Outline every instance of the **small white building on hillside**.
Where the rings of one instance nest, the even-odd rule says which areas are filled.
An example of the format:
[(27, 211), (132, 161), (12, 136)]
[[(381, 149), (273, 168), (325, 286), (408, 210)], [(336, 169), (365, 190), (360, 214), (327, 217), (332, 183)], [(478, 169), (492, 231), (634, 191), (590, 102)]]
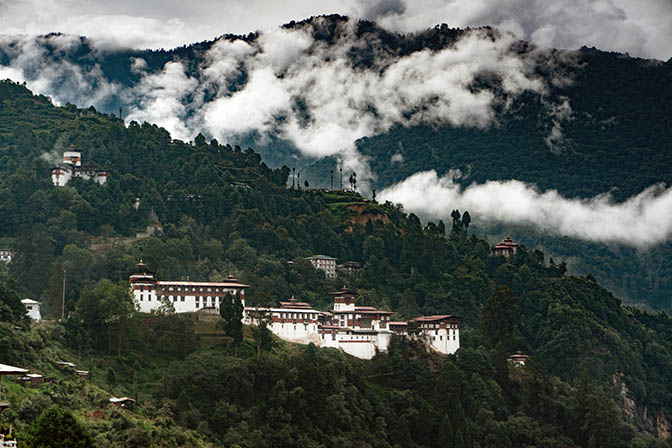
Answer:
[(336, 265), (336, 258), (331, 257), (324, 255), (316, 255), (307, 258), (311, 263), (315, 269), (321, 270), (325, 272), (327, 278), (337, 278)]
[(223, 282), (168, 281), (159, 281), (155, 279), (155, 274), (140, 260), (135, 270), (130, 276), (129, 280), (135, 301), (141, 312), (152, 312), (162, 307), (164, 299), (171, 303), (176, 313), (195, 312), (207, 308), (213, 308), (215, 312), (219, 312), (220, 301), (229, 293), (233, 296), (239, 294), (244, 307), (244, 290), (250, 286), (239, 282), (236, 278), (230, 276)]
[(455, 353), (459, 348), (459, 323), (457, 318), (451, 315), (434, 315), (432, 316), (423, 316), (412, 319), (411, 322), (417, 323), (417, 337), (423, 341), (426, 345), (439, 352), (444, 353)]
[(12, 261), (13, 255), (13, 251), (9, 249), (0, 249), (0, 261), (4, 262), (8, 264)]
[(41, 303), (31, 299), (27, 298), (22, 300), (22, 302), (26, 309), (26, 314), (33, 320), (37, 321), (41, 320), (41, 313), (40, 311)]
[(87, 180), (92, 179), (97, 183), (101, 185), (105, 184), (109, 175), (109, 171), (102, 169), (100, 166), (93, 162), (82, 165), (82, 157), (79, 151), (70, 150), (64, 152), (62, 163), (52, 169), (51, 174), (53, 185), (61, 187), (66, 186), (69, 181), (74, 177), (78, 177)]

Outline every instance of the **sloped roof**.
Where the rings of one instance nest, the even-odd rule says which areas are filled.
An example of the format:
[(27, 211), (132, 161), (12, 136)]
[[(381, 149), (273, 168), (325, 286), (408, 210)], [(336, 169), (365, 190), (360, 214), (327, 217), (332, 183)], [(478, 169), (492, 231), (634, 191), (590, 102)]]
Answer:
[(21, 368), (3, 364), (0, 364), (0, 375), (17, 374), (25, 374), (29, 372), (29, 371), (30, 370)]
[(326, 260), (336, 260), (336, 258), (324, 255), (313, 255), (315, 256), (307, 257), (308, 260), (319, 260), (317, 259)]

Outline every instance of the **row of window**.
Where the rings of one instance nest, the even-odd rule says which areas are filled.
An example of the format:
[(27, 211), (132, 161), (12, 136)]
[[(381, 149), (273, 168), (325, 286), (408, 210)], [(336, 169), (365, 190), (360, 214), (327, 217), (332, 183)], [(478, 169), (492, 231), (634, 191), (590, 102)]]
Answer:
[(283, 312), (279, 314), (282, 319), (311, 319), (315, 320), (317, 318), (317, 314), (315, 313), (295, 313)]
[[(225, 294), (228, 292), (232, 294), (235, 294), (237, 290), (236, 289), (232, 289), (216, 287), (181, 287), (169, 287), (164, 290), (165, 291), (186, 292), (208, 292), (221, 293)], [(146, 290), (150, 291), (156, 288), (148, 286), (142, 286), (142, 285), (138, 288), (142, 291)], [(160, 290), (158, 292), (160, 295), (163, 291)]]
[[(426, 329), (438, 329), (440, 328), (440, 324), (423, 324), (422, 323), (421, 328)], [(458, 328), (457, 324), (448, 324), (446, 328), (456, 329)]]
[[(456, 340), (456, 336), (454, 331), (452, 334), (452, 340)], [(442, 341), (442, 335), (438, 335), (439, 341)], [(437, 336), (433, 336), (433, 340), (435, 341), (437, 340)], [(451, 335), (448, 335), (447, 338), (447, 340), (450, 340)]]
[[(219, 297), (214, 297), (208, 296), (203, 298), (203, 303), (205, 307), (206, 305), (210, 306), (214, 306), (215, 304), (219, 305), (220, 299)], [(168, 296), (168, 300), (172, 302), (185, 302), (187, 297), (183, 296)], [(201, 297), (196, 295), (195, 301), (197, 307), (201, 301)], [(144, 294), (140, 294), (139, 301), (144, 301)], [(148, 295), (147, 301), (152, 302), (152, 295)]]

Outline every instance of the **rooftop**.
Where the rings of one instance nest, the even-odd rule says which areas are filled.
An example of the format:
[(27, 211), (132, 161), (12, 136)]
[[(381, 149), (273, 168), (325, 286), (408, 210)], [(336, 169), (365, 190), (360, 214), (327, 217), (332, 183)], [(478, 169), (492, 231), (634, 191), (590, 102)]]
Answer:
[(451, 318), (456, 318), (456, 316), (450, 315), (434, 315), (430, 316), (421, 316), (411, 319), (412, 321), (421, 322), (433, 322)]
[(521, 246), (521, 244), (514, 241), (510, 236), (506, 236), (506, 238), (495, 246), (495, 248), (500, 249), (505, 249), (510, 248), (517, 247)]
[(307, 257), (308, 260), (336, 260), (336, 258), (324, 255), (314, 255), (310, 257)]
[(0, 375), (11, 374), (25, 374), (29, 372), (29, 371), (30, 370), (21, 368), (3, 364), (0, 364)]
[(339, 291), (331, 292), (327, 293), (330, 295), (339, 296), (344, 295), (353, 296), (357, 293), (355, 292), (357, 291), (349, 289), (345, 286), (343, 286), (343, 288)]

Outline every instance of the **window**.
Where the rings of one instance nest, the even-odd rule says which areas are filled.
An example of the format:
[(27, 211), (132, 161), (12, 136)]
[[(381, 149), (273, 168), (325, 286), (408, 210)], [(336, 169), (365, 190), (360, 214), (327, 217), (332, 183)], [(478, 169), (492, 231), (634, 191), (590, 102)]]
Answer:
[(185, 296), (181, 296), (180, 298), (183, 303), (185, 300)]

